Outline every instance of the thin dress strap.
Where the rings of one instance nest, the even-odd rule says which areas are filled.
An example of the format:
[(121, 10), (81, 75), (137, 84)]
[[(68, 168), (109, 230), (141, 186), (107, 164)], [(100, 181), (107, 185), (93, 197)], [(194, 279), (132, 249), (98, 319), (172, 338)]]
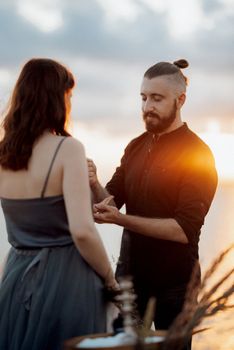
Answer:
[(44, 198), (44, 196), (47, 186), (49, 178), (52, 168), (53, 165), (56, 157), (61, 145), (62, 145), (63, 141), (67, 138), (65, 136), (59, 143), (57, 146), (55, 151), (51, 162), (48, 171), (43, 187), (41, 194), (41, 198)]

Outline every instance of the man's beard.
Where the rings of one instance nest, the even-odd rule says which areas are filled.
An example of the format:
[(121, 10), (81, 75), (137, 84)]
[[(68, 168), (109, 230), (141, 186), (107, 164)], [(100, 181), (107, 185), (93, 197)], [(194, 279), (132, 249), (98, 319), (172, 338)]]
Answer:
[[(158, 114), (150, 112), (146, 113), (143, 114), (143, 118), (145, 122), (146, 128), (147, 131), (155, 133), (161, 133), (168, 129), (174, 121), (176, 118), (176, 113), (177, 109), (176, 106), (176, 102), (175, 102), (170, 113), (167, 117), (160, 117)], [(150, 121), (149, 119), (147, 122), (147, 117), (151, 117), (152, 119), (156, 118), (158, 121), (158, 122), (155, 126), (154, 121), (155, 120)]]

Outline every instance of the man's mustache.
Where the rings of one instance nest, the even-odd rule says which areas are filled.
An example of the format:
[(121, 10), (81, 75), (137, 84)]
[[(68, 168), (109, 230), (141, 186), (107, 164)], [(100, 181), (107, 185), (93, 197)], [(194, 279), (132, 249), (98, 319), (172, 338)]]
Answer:
[(145, 113), (143, 113), (143, 116), (144, 120), (148, 117), (154, 118), (160, 120), (161, 119), (159, 115), (155, 113), (149, 112)]

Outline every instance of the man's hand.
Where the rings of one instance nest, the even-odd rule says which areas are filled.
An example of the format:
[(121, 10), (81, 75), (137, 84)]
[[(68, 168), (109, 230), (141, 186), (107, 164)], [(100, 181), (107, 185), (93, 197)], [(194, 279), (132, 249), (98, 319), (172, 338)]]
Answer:
[(97, 170), (96, 166), (93, 161), (93, 160), (87, 158), (88, 170), (89, 179), (89, 183), (91, 188), (95, 186), (98, 182), (97, 174)]
[(117, 219), (119, 218), (120, 214), (119, 210), (116, 207), (108, 205), (108, 204), (113, 198), (113, 196), (110, 196), (106, 198), (101, 202), (93, 206), (94, 212), (94, 218), (97, 223), (117, 223)]
[[(109, 203), (112, 199), (112, 205), (115, 205), (115, 202), (113, 200), (114, 197), (110, 195), (106, 189), (102, 187), (102, 186), (99, 182), (97, 175), (97, 169), (95, 164), (92, 159), (87, 158), (88, 172), (89, 179), (89, 183), (92, 194), (92, 199), (93, 203), (100, 203), (109, 204)], [(108, 198), (108, 203), (106, 203), (106, 201)], [(103, 201), (104, 199), (104, 202), (100, 202)]]

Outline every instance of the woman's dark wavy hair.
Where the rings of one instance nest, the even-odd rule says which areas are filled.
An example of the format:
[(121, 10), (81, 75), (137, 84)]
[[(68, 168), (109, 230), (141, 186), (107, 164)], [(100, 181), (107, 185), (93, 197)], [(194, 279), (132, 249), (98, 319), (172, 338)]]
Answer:
[(66, 129), (67, 115), (64, 94), (74, 87), (75, 82), (72, 74), (62, 64), (50, 59), (39, 59), (35, 58), (27, 62), (24, 66), (19, 76), (12, 95), (9, 108), (2, 125), (4, 136), (0, 143), (0, 164), (2, 168), (14, 170), (27, 169), (33, 146), (36, 140), (42, 135), (45, 130), (49, 130), (57, 135), (70, 136)]

